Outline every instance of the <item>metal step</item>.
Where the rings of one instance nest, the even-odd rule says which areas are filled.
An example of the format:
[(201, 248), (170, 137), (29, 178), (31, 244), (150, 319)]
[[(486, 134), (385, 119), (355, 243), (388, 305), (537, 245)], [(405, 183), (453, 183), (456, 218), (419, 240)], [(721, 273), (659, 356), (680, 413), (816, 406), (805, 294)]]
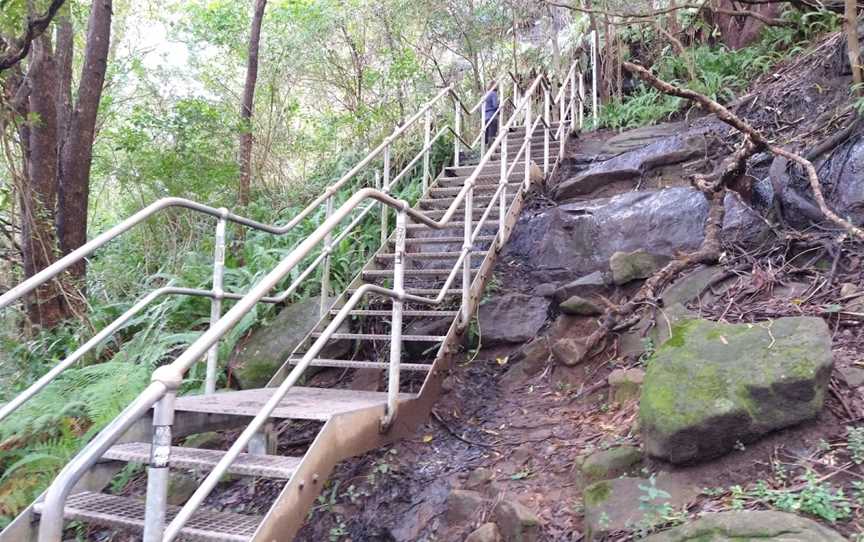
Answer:
[[(445, 169), (445, 176), (455, 177), (460, 176), (471, 176), (477, 168), (477, 165), (468, 165), (466, 166), (450, 166)], [(488, 176), (500, 174), (500, 161), (496, 160), (490, 160), (484, 167), (480, 175)], [(520, 168), (524, 170), (525, 164), (524, 158), (517, 163), (516, 170), (520, 169)], [(512, 163), (508, 162), (508, 167), (512, 165)]]
[[(430, 189), (429, 193), (433, 198), (458, 195), (462, 188), (461, 186), (454, 186), (450, 187), (434, 187)], [(477, 193), (495, 192), (498, 189), (499, 183), (493, 182), (494, 183), (482, 184), (475, 184), (475, 199)], [(508, 193), (511, 193), (511, 189), (516, 190), (522, 186), (522, 182), (507, 182), (507, 189)]]
[[(405, 255), (406, 259), (411, 260), (454, 260), (458, 259), (462, 252), (406, 252)], [(385, 262), (389, 262), (395, 259), (395, 253), (382, 253), (375, 256), (376, 260)], [(472, 251), (470, 256), (485, 256), (488, 251)], [(461, 242), (463, 239), (459, 237), (458, 242)]]
[[(228, 469), (228, 473), (244, 476), (251, 476), (278, 479), (289, 479), (294, 473), (302, 458), (298, 457), (267, 455), (258, 455), (241, 453)], [(196, 470), (209, 471), (224, 457), (224, 451), (171, 446), (170, 461), (171, 466)], [(145, 464), (150, 460), (151, 443), (128, 443), (114, 446), (107, 451), (103, 458), (118, 461)]]
[[(341, 389), (332, 389), (295, 386), (291, 388), (272, 414), (272, 418), (294, 419), (326, 421), (334, 415), (386, 404), (388, 395), (384, 393)], [(274, 393), (274, 387), (248, 390), (224, 392), (207, 395), (185, 396), (177, 398), (175, 408), (177, 412), (190, 412), (234, 415), (248, 417), (255, 416)], [(412, 398), (410, 394), (400, 394), (403, 399)]]
[[(437, 181), (433, 186), (433, 190), (444, 188), (461, 188), (470, 177), (468, 174), (464, 176), (445, 176), (439, 177)], [(477, 176), (475, 183), (475, 188), (485, 189), (496, 190), (500, 180), (500, 171), (492, 174)], [(518, 183), (524, 180), (524, 166), (515, 168), (508, 179), (512, 183)]]
[[(309, 366), (318, 367), (364, 369), (380, 369), (385, 370), (389, 368), (389, 363), (383, 362), (345, 360), (314, 358)], [(422, 364), (400, 363), (400, 371), (428, 372), (431, 368), (431, 364)], [(291, 358), (287, 361), (293, 365), (298, 364), (302, 358)]]
[[(438, 220), (446, 214), (447, 210), (430, 210), (428, 211), (424, 210), (422, 211), (429, 219)], [(480, 218), (485, 212), (486, 208), (475, 208), (471, 210), (475, 218)], [(497, 218), (498, 214), (498, 207), (496, 204), (489, 214), (489, 218)], [(459, 210), (454, 216), (465, 215), (464, 210)]]
[[(430, 295), (437, 296), (441, 290), (440, 288), (405, 288), (405, 292), (408, 294), (419, 295)], [(462, 289), (448, 289), (445, 294), (447, 296), (462, 295)], [(356, 289), (348, 289), (347, 292), (349, 296), (356, 292)], [(373, 292), (370, 295), (377, 297), (382, 297)], [(382, 296), (389, 298), (388, 296)]]
[[(440, 232), (456, 230), (462, 231), (464, 227), (464, 222), (454, 220), (442, 228), (432, 228), (424, 224), (408, 224), (407, 227), (408, 231), (419, 230), (430, 231), (440, 233)], [(497, 230), (498, 225), (497, 220), (493, 223), (484, 224), (484, 229), (493, 229)], [(476, 220), (474, 224), (476, 227)], [(413, 239), (408, 239), (408, 241), (412, 240)]]
[[(403, 316), (410, 317), (455, 317), (459, 315), (459, 311), (455, 310), (449, 311), (444, 310), (440, 311), (430, 310), (403, 310)], [(349, 311), (349, 315), (358, 316), (387, 317), (392, 316), (392, 310), (384, 310), (363, 309)], [(339, 309), (334, 309), (329, 312), (334, 315), (339, 313)]]
[[(446, 278), (452, 273), (452, 268), (446, 269), (407, 269), (403, 272), (405, 277), (419, 277)], [(394, 276), (394, 270), (390, 269), (385, 269), (381, 270), (368, 270), (363, 272), (363, 279), (368, 281), (370, 279), (390, 278)], [(479, 269), (472, 269), (472, 273), (476, 274)], [(461, 268), (457, 273), (461, 274)]]
[[(422, 211), (429, 209), (449, 209), (456, 198), (451, 196), (443, 198), (420, 199), (418, 203)], [(472, 205), (476, 208), (481, 207), (485, 209), (486, 205), (491, 201), (498, 203), (498, 197), (492, 197), (492, 195), (483, 195), (479, 196), (474, 196)], [(508, 207), (515, 197), (515, 191), (508, 191), (506, 195), (505, 201)], [(464, 209), (464, 200), (458, 205), (457, 209)]]
[[(330, 337), (334, 339), (367, 340), (376, 340), (387, 341), (391, 340), (391, 335), (387, 334), (373, 334), (351, 333), (335, 333)], [(416, 335), (402, 334), (402, 342), (443, 342), (446, 337), (444, 336), (420, 335)], [(314, 338), (321, 337), (322, 332), (315, 332), (310, 335)]]
[[(407, 238), (406, 241), (406, 245), (418, 245), (439, 244), (462, 243), (464, 238), (463, 237), (448, 236), (444, 237), (429, 237)], [(496, 236), (478, 236), (476, 240), (477, 243), (490, 243), (496, 240)], [(396, 241), (390, 240), (389, 244), (394, 245)]]
[[(145, 503), (136, 499), (84, 491), (72, 495), (68, 498), (63, 518), (72, 521), (81, 521), (93, 525), (142, 533), (144, 527)], [(180, 532), (180, 537), (184, 540), (214, 542), (246, 542), (252, 539), (262, 518), (229, 512), (221, 512), (199, 509), (193, 515)], [(171, 521), (181, 509), (176, 506), (167, 506), (167, 521)], [(36, 504), (37, 513), (41, 512), (41, 505)]]

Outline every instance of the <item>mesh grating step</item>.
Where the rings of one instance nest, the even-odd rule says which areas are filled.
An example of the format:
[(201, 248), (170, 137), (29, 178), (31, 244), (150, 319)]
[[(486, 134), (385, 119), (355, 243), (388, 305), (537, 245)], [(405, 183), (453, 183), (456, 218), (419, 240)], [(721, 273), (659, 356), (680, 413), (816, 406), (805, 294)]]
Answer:
[[(418, 203), (421, 210), (430, 209), (449, 209), (455, 199), (453, 196), (439, 198), (425, 199), (420, 199)], [(499, 202), (498, 196), (494, 198), (484, 195), (482, 196), (474, 196), (472, 204), (475, 208), (480, 207), (485, 208), (490, 201)], [(507, 204), (512, 203), (515, 196), (512, 191), (506, 195), (505, 200)], [(456, 207), (464, 212), (464, 200)]]
[[(316, 358), (312, 360), (310, 365), (316, 367), (344, 368), (359, 369), (381, 369), (385, 370), (389, 368), (389, 363), (385, 362), (359, 361)], [(431, 369), (431, 365), (423, 364), (400, 363), (400, 369), (404, 371), (422, 372), (426, 372)], [(301, 361), (301, 358), (290, 358), (289, 363), (295, 365)]]
[[(257, 455), (241, 453), (227, 471), (234, 475), (251, 476), (278, 479), (289, 479), (293, 474), (302, 459), (298, 457), (267, 455)], [(170, 466), (200, 470), (211, 470), (225, 454), (221, 451), (171, 446)], [(103, 458), (134, 463), (146, 464), (149, 460), (151, 447), (150, 443), (128, 443), (114, 446), (107, 451)]]
[[(69, 497), (63, 516), (68, 520), (75, 520), (105, 527), (123, 529), (139, 533), (143, 532), (145, 511), (144, 502), (134, 499), (91, 492), (80, 492)], [(227, 512), (219, 512), (199, 509), (190, 519), (180, 533), (182, 540), (216, 542), (245, 542), (251, 540), (261, 521), (260, 517)], [(167, 506), (167, 521), (172, 520), (181, 508), (176, 506)]]
[[(410, 238), (406, 239), (406, 245), (437, 244), (462, 243), (464, 238), (460, 237), (446, 236), (448, 237), (430, 237)], [(483, 243), (495, 241), (496, 236), (479, 236), (476, 240), (477, 243)], [(390, 240), (391, 245), (395, 244), (396, 241)]]
[[(368, 340), (391, 340), (391, 335), (387, 334), (338, 333), (334, 333), (330, 339)], [(445, 340), (446, 336), (420, 335), (407, 335), (402, 335), (402, 342), (441, 342)], [(316, 339), (321, 336), (322, 332), (314, 332), (311, 336)]]
[[(441, 288), (405, 288), (405, 294), (422, 295), (433, 295), (437, 296), (441, 291)], [(462, 295), (462, 289), (450, 289), (446, 291), (445, 295)], [(352, 295), (358, 290), (354, 289), (347, 290), (348, 295)], [(371, 291), (370, 295), (381, 297), (380, 295)], [(389, 296), (385, 296), (389, 298)]]
[[(420, 269), (414, 270), (406, 269), (403, 276), (407, 278), (414, 277), (422, 277), (447, 278), (453, 270), (449, 268), (443, 269)], [(393, 269), (386, 269), (382, 270), (368, 270), (363, 272), (364, 279), (376, 279), (393, 277), (395, 272)], [(477, 273), (478, 269), (472, 269), (472, 273)], [(461, 274), (461, 269), (456, 272)]]
[[(415, 253), (407, 252), (405, 255), (406, 259), (413, 260), (453, 260), (458, 259), (462, 252), (421, 252)], [(378, 261), (382, 260), (387, 261), (395, 259), (395, 253), (383, 253), (375, 256)], [(484, 256), (488, 251), (472, 251), (471, 256)], [(463, 239), (459, 239), (460, 243)]]
[[(438, 220), (446, 214), (447, 210), (430, 210), (432, 211), (422, 211), (429, 219)], [(472, 208), (472, 214), (475, 219), (482, 217), (486, 210), (485, 208)], [(490, 213), (489, 212), (488, 218), (497, 218), (499, 214), (497, 205), (495, 205)], [(464, 210), (460, 209), (455, 212), (454, 217), (464, 216)], [(493, 225), (497, 225), (497, 223)]]
[[(454, 317), (458, 315), (459, 311), (408, 310), (403, 310), (403, 316), (414, 317)], [(361, 310), (353, 310), (349, 312), (349, 315), (358, 316), (370, 316), (387, 317), (392, 316), (392, 310), (378, 310), (365, 309)], [(335, 309), (330, 311), (333, 315), (338, 314), (339, 310)]]
[[(460, 186), (453, 186), (451, 187), (434, 187), (430, 189), (430, 195), (434, 198), (446, 196), (457, 196), (462, 189)], [(475, 184), (475, 195), (477, 192), (484, 193), (495, 192), (498, 188), (499, 184), (495, 181), (494, 183), (484, 184)], [(508, 194), (511, 189), (517, 189), (522, 186), (522, 182), (507, 182)]]
[[(429, 227), (425, 224), (407, 224), (407, 230), (421, 230), (442, 232), (457, 229), (461, 230), (464, 229), (464, 222), (455, 220), (450, 222), (442, 228), (438, 229)], [(498, 228), (497, 220), (495, 223), (490, 223), (484, 224), (484, 228)], [(474, 228), (477, 225), (475, 220), (473, 224)], [(440, 211), (436, 211), (436, 213), (440, 213)], [(463, 212), (461, 216), (465, 216)]]
[[(450, 188), (461, 189), (470, 176), (451, 176), (447, 177), (440, 177), (433, 186), (433, 190), (438, 190)], [(493, 175), (481, 175), (476, 178), (475, 189), (486, 191), (492, 191), (496, 190), (500, 180), (500, 173)], [(522, 168), (515, 168), (511, 173), (508, 184), (520, 185), (524, 178), (524, 167)]]

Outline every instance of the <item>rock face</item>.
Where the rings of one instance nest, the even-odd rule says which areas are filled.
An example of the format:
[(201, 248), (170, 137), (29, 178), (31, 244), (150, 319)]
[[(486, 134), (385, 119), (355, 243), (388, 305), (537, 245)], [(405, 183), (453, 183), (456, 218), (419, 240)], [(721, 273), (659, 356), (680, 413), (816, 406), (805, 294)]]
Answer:
[[(247, 342), (235, 352), (231, 365), (231, 372), (242, 390), (263, 387), (288, 358), (294, 349), (312, 329), (319, 320), (320, 297), (313, 297), (285, 307), (270, 324), (255, 331)], [(322, 352), (322, 357), (338, 358), (349, 352), (351, 345), (350, 341), (335, 341)], [(347, 322), (343, 330), (348, 331)]]
[(579, 296), (572, 296), (559, 305), (561, 312), (571, 315), (588, 316), (598, 315), (602, 313), (600, 307), (590, 300)]
[(506, 499), (499, 501), (492, 511), (492, 515), (500, 530), (504, 542), (536, 542), (540, 541), (541, 527), (541, 521), (533, 512), (517, 501)]
[[(583, 491), (583, 498), (585, 510), (586, 540), (602, 540), (605, 535), (612, 532), (631, 528), (641, 522), (654, 520), (646, 517), (646, 513), (639, 508), (643, 498), (647, 493), (645, 488), (649, 488), (651, 483), (648, 479), (623, 477), (594, 483)], [(655, 481), (655, 487), (664, 493), (657, 497), (651, 504), (658, 507), (665, 504), (678, 509), (699, 493), (698, 489), (682, 485), (661, 474)]]
[(618, 285), (622, 285), (634, 280), (648, 278), (669, 262), (670, 258), (666, 256), (652, 254), (642, 250), (638, 250), (633, 252), (616, 252), (611, 256), (609, 264), (612, 272), (613, 282)]
[(765, 434), (815, 417), (822, 408), (832, 366), (831, 337), (825, 322), (818, 318), (797, 317), (780, 319), (759, 325), (742, 324), (734, 325), (701, 320), (686, 320), (674, 326), (671, 338), (660, 347), (649, 362), (640, 402), (640, 420), (646, 451), (652, 456), (679, 463), (708, 459), (727, 453), (739, 442), (751, 441)]
[[(533, 279), (540, 283), (557, 283), (563, 286), (573, 281), (575, 277), (608, 270), (609, 258), (616, 252), (649, 251), (654, 254), (672, 257), (677, 251), (698, 249), (703, 239), (703, 230), (709, 206), (703, 195), (694, 188), (679, 187), (654, 191), (630, 192), (615, 197), (560, 205), (533, 215), (525, 213), (519, 221), (504, 252), (504, 259), (522, 261), (530, 266)], [(726, 198), (726, 214), (723, 236), (728, 239), (734, 235), (738, 241), (748, 244), (757, 240), (768, 229), (757, 213), (731, 195)], [(574, 289), (554, 296), (561, 301), (572, 295), (585, 295)], [(748, 232), (746, 237), (738, 238), (740, 231)], [(597, 287), (602, 275), (593, 281)]]
[(559, 184), (556, 188), (554, 198), (561, 200), (591, 194), (601, 186), (620, 181), (631, 181), (635, 183), (645, 174), (656, 168), (680, 163), (705, 154), (705, 139), (700, 135), (685, 137), (675, 135), (661, 139), (649, 144), (621, 154), (610, 159), (596, 164), (578, 175)]
[(516, 293), (503, 294), (480, 304), (479, 315), (483, 346), (491, 346), (509, 343), (519, 343), (528, 341), (534, 338), (541, 327), (545, 324), (550, 303), (548, 299)]
[(632, 467), (641, 461), (642, 455), (639, 449), (633, 446), (622, 446), (607, 450), (596, 452), (587, 457), (582, 465), (582, 473), (586, 482), (592, 482), (616, 477), (626, 473)]
[(645, 542), (689, 542), (693, 541), (722, 542), (757, 540), (774, 540), (778, 542), (839, 542), (847, 540), (834, 531), (825, 527), (814, 521), (793, 514), (771, 511), (733, 511), (706, 515), (692, 522), (645, 538)]
[(469, 535), (465, 540), (465, 542), (501, 542), (501, 536), (498, 528), (495, 523), (485, 523)]

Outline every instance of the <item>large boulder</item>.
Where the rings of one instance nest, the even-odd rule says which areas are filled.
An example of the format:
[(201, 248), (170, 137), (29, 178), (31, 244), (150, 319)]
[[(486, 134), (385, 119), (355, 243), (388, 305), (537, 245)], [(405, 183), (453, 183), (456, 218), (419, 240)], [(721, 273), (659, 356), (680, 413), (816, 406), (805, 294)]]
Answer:
[(484, 302), (480, 305), (478, 317), (480, 325), (482, 345), (486, 347), (510, 343), (522, 343), (533, 339), (546, 322), (548, 312), (551, 302), (545, 298), (516, 293), (507, 293), (493, 298)]
[(615, 155), (639, 149), (663, 139), (677, 135), (688, 129), (687, 123), (681, 122), (675, 122), (673, 123), (666, 123), (642, 127), (624, 131), (612, 137), (605, 141), (600, 149), (600, 155)]
[(788, 513), (773, 511), (730, 511), (706, 515), (692, 522), (647, 537), (644, 542), (690, 542), (694, 541), (717, 542), (738, 542), (754, 540), (784, 542), (842, 542), (847, 540), (836, 532), (809, 519)]
[[(273, 321), (255, 331), (245, 343), (236, 350), (231, 362), (231, 374), (241, 389), (263, 388), (270, 379), (288, 358), (294, 350), (319, 321), (320, 297), (312, 297), (287, 306), (279, 312)], [(331, 341), (320, 357), (338, 358), (348, 353), (351, 347), (351, 341)], [(340, 330), (349, 331), (347, 323)]]
[(656, 352), (649, 362), (640, 400), (640, 420), (645, 448), (650, 455), (677, 463), (690, 462), (713, 458), (731, 451), (739, 442), (746, 443), (768, 433), (815, 417), (822, 408), (832, 367), (831, 335), (823, 319), (809, 317), (780, 318), (763, 324), (727, 324), (695, 319), (682, 321), (674, 326), (672, 336)]
[(700, 135), (682, 136), (674, 135), (660, 139), (642, 147), (622, 153), (610, 159), (596, 164), (575, 176), (560, 183), (556, 188), (554, 194), (555, 199), (562, 200), (591, 194), (603, 186), (612, 183), (622, 181), (631, 181), (635, 184), (645, 174), (657, 168), (676, 164), (705, 155), (705, 138)]
[[(523, 213), (504, 251), (504, 261), (523, 261), (530, 269), (533, 282), (567, 284), (577, 277), (599, 271), (607, 271), (609, 259), (615, 252), (631, 252), (639, 250), (670, 257), (677, 252), (693, 250), (701, 246), (709, 204), (700, 191), (687, 187), (677, 187), (662, 190), (626, 193), (614, 197), (561, 205), (533, 214)], [(722, 237), (748, 244), (757, 240), (768, 229), (761, 217), (737, 198), (730, 195), (725, 199), (726, 213)], [(571, 295), (584, 295), (577, 287), (554, 295), (560, 301)], [(600, 288), (602, 276), (592, 281)]]

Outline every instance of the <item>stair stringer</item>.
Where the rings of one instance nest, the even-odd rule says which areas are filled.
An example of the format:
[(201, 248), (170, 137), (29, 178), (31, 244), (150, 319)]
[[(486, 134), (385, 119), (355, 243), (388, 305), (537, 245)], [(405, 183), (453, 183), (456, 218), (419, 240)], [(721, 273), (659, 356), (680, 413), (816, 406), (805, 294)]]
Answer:
[[(266, 515), (254, 537), (253, 542), (290, 542), (303, 525), (308, 512), (323, 489), (327, 479), (338, 462), (384, 446), (413, 433), (419, 425), (426, 421), (441, 392), (443, 380), (449, 375), (456, 355), (462, 350), (460, 346), (467, 329), (456, 317), (451, 325), (445, 339), (441, 345), (417, 397), (400, 403), (397, 417), (387, 433), (380, 432), (380, 421), (385, 412), (382, 406), (334, 416), (326, 423), (306, 453), (297, 471), (284, 487)], [(505, 245), (522, 210), (525, 192), (521, 189), (509, 207), (503, 226), (503, 242), (497, 241), (487, 253), (471, 285), (469, 307), (471, 315), (475, 312), (501, 249)], [(342, 294), (332, 308), (338, 308), (338, 302), (346, 297)], [(374, 264), (374, 256), (369, 260)], [(329, 320), (328, 315), (321, 320)]]

